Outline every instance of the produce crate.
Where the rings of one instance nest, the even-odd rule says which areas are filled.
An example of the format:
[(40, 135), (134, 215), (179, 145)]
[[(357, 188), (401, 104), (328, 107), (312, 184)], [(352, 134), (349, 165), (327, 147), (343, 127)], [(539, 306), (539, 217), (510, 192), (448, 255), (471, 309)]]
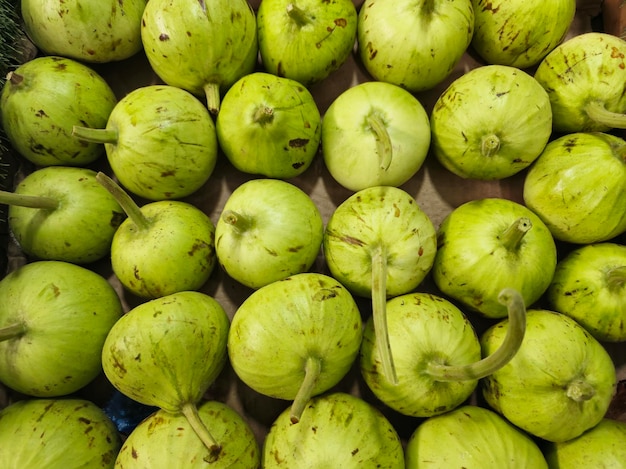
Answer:
[[(415, 198), (437, 228), (453, 208), (471, 200), (488, 197), (501, 197), (522, 203), (523, 172), (504, 180), (492, 181), (467, 180), (454, 175), (441, 166), (434, 158), (429, 157), (421, 170), (401, 187)], [(228, 365), (210, 390), (207, 397), (225, 402), (246, 417), (261, 443), (272, 422), (289, 403), (260, 395), (241, 382)], [(580, 1), (576, 17), (569, 33), (569, 37), (593, 30), (602, 30), (626, 38), (626, 10), (620, 0), (599, 1)], [(223, 206), (235, 187), (253, 178), (236, 170), (222, 157), (210, 179), (202, 189), (185, 199), (203, 209), (213, 221), (217, 222)], [(306, 173), (289, 180), (309, 194), (321, 212), (325, 224), (336, 207), (352, 193), (335, 182), (324, 166), (322, 159), (318, 157)], [(139, 86), (161, 83), (142, 52), (130, 59), (117, 63), (93, 66), (108, 82), (120, 98)], [(342, 67), (325, 80), (310, 88), (322, 114), (346, 88), (371, 80), (353, 54)], [(253, 291), (227, 276), (221, 269), (217, 268), (206, 285), (200, 290), (217, 299), (231, 318), (243, 301)], [(405, 441), (416, 427), (416, 420), (399, 414), (378, 403), (361, 379), (356, 368), (337, 385), (335, 389), (361, 396), (378, 406), (391, 421)], [(467, 53), (448, 78), (433, 89), (416, 95), (429, 113), (437, 98), (453, 80), (470, 70), (482, 65), (479, 60)], [(15, 244), (11, 241), (4, 221), (0, 233), (4, 240), (0, 267), (6, 273), (27, 262)], [(100, 405), (106, 405), (114, 394), (114, 390), (103, 375), (76, 395), (93, 400)], [(108, 261), (98, 261), (91, 267), (108, 279), (116, 287), (126, 311), (144, 302), (123, 289), (113, 274)], [(619, 380), (626, 380), (626, 351), (623, 344), (606, 344), (606, 348), (614, 359)], [(610, 417), (626, 421), (626, 392), (620, 386)], [(34, 167), (24, 162), (10, 161), (10, 178), (16, 183)], [(0, 385), (0, 409), (23, 396), (16, 395)], [(493, 323), (487, 320), (471, 316), (479, 333)], [(311, 270), (329, 273), (321, 253)], [(437, 292), (431, 279), (427, 278), (418, 290)], [(356, 299), (364, 313), (371, 307), (367, 300)], [(100, 161), (93, 167), (106, 171), (110, 169), (104, 161)], [(626, 239), (622, 234), (616, 241), (624, 244)], [(481, 401), (477, 395), (472, 402)]]

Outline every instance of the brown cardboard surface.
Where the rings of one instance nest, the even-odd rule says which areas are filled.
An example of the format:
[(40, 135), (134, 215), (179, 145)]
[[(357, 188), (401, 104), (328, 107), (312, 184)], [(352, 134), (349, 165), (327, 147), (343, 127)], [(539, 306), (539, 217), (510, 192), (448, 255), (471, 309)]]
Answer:
[[(486, 182), (459, 178), (443, 168), (430, 154), (422, 169), (401, 187), (411, 194), (437, 227), (452, 209), (470, 200), (488, 197), (501, 197), (521, 202), (523, 173), (503, 180)], [(208, 397), (224, 401), (245, 415), (261, 441), (269, 425), (279, 410), (285, 409), (288, 403), (260, 396), (241, 383), (228, 367), (211, 389)], [(234, 189), (243, 182), (254, 177), (237, 171), (222, 156), (213, 174), (204, 187), (185, 200), (203, 208), (215, 224), (225, 203)], [(337, 206), (351, 194), (332, 179), (318, 154), (313, 164), (303, 175), (290, 181), (308, 193), (321, 211), (325, 223)], [(145, 56), (140, 55), (120, 63), (103, 65), (94, 67), (111, 85), (120, 97), (136, 87), (161, 82), (149, 67)], [(345, 88), (370, 80), (354, 54), (342, 67), (325, 80), (310, 89), (322, 113)], [(220, 302), (232, 318), (239, 304), (252, 292), (217, 269), (202, 290)], [(416, 96), (429, 112), (441, 92), (457, 77), (480, 64), (467, 53), (449, 77), (434, 89)], [(569, 34), (575, 35), (592, 29), (591, 19), (600, 11), (600, 2), (582, 2)], [(94, 266), (117, 287), (127, 311), (142, 301), (129, 295), (122, 289), (112, 273), (107, 262), (103, 261)], [(367, 392), (356, 373), (351, 373), (336, 388), (367, 396)], [(621, 379), (626, 379), (626, 353), (618, 346), (607, 345), (615, 359)], [(108, 395), (109, 386), (103, 378), (89, 386), (82, 394), (99, 397)], [(414, 421), (387, 411), (392, 422), (405, 429), (405, 437), (418, 424)], [(313, 270), (327, 272), (321, 252)], [(25, 261), (16, 250), (12, 262), (14, 267)], [(427, 290), (433, 288), (427, 279), (419, 289)], [(613, 26), (615, 19), (613, 11), (605, 21)], [(618, 2), (604, 2), (617, 8)], [(367, 311), (367, 301), (362, 301), (363, 309)], [(106, 163), (102, 162), (102, 169), (106, 169)], [(4, 400), (0, 390), (0, 403)], [(476, 318), (479, 329), (481, 320)]]
[(604, 12), (603, 19), (604, 27), (604, 31), (622, 38), (622, 39), (626, 39), (626, 3), (622, 0), (604, 0), (602, 7)]

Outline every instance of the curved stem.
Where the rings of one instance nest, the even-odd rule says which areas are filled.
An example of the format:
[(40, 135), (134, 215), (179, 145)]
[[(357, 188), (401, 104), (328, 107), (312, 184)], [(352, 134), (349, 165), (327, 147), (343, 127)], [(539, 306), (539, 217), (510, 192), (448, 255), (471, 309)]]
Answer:
[(23, 322), (19, 322), (0, 328), (0, 342), (7, 340), (13, 339), (22, 336), (28, 330)]
[(286, 11), (288, 15), (298, 26), (298, 27), (302, 27), (311, 22), (310, 21), (305, 11), (293, 3), (289, 3), (286, 7)]
[(385, 247), (380, 245), (372, 252), (372, 312), (376, 342), (382, 365), (383, 372), (387, 380), (396, 386), (398, 381), (390, 345), (387, 324), (386, 310), (387, 300), (387, 290), (386, 286), (387, 274), (387, 259)]
[(253, 225), (253, 218), (247, 216), (233, 210), (227, 209), (222, 212), (221, 217), (222, 220), (229, 225), (231, 225), (238, 233), (242, 233), (250, 229)]
[(617, 113), (607, 110), (605, 104), (599, 100), (594, 100), (587, 103), (584, 108), (585, 113), (594, 121), (613, 129), (626, 129), (626, 114)]
[(115, 181), (105, 174), (100, 171), (96, 176), (96, 180), (107, 190), (111, 193), (125, 213), (140, 230), (148, 229), (150, 225), (149, 221), (142, 212), (140, 208), (134, 201)]
[(611, 269), (607, 272), (606, 279), (609, 289), (614, 290), (624, 287), (626, 284), (626, 266), (619, 266)]
[(81, 140), (93, 143), (108, 144), (117, 144), (118, 140), (118, 131), (115, 129), (99, 129), (80, 126), (73, 126), (72, 135), (80, 140)]
[(209, 458), (206, 462), (212, 462), (216, 460), (221, 450), (221, 446), (216, 441), (213, 437), (204, 423), (201, 419), (196, 405), (189, 402), (183, 405), (181, 410), (183, 414), (196, 434), (207, 448), (210, 453)]
[(312, 397), (314, 388), (320, 376), (322, 368), (322, 361), (316, 357), (308, 357), (305, 364), (305, 374), (304, 379), (292, 404), (290, 414), (290, 419), (292, 423), (298, 423), (304, 410), (306, 405)]
[(375, 113), (372, 113), (367, 116), (367, 123), (374, 134), (375, 140), (376, 140), (377, 150), (380, 162), (380, 168), (383, 170), (387, 170), (392, 162), (393, 154), (393, 149), (391, 139), (383, 122), (379, 115)]
[(58, 208), (59, 203), (56, 199), (49, 197), (14, 193), (6, 191), (0, 191), (0, 204), (9, 205), (48, 210), (54, 210)]
[(506, 334), (499, 348), (490, 355), (474, 363), (466, 365), (448, 365), (430, 362), (426, 372), (438, 381), (463, 381), (480, 379), (490, 375), (504, 366), (513, 358), (521, 346), (526, 331), (526, 310), (523, 298), (519, 292), (510, 288), (505, 288), (500, 292), (498, 300), (508, 308), (508, 325)]
[(221, 104), (220, 85), (217, 83), (208, 83), (204, 85), (204, 90), (207, 103), (207, 107), (210, 113), (214, 115), (218, 115)]
[(520, 217), (503, 232), (499, 237), (499, 239), (507, 250), (513, 251), (517, 250), (522, 239), (525, 235), (532, 227), (532, 223), (530, 219), (525, 217)]
[(567, 397), (577, 402), (583, 402), (588, 400), (592, 398), (595, 394), (595, 389), (592, 385), (585, 381), (581, 379), (576, 379), (568, 384), (566, 389), (566, 393)]
[(491, 157), (499, 151), (500, 147), (500, 140), (498, 136), (494, 134), (489, 134), (482, 137), (481, 144), (481, 152), (482, 156), (487, 157)]

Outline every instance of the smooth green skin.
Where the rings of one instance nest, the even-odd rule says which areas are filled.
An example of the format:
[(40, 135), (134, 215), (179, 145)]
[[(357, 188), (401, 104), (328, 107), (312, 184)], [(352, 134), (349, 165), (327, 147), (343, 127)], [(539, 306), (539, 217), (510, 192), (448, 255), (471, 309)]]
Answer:
[(352, 293), (362, 297), (372, 297), (372, 258), (376, 250), (382, 247), (387, 266), (386, 292), (389, 297), (407, 293), (419, 285), (430, 271), (435, 257), (436, 247), (436, 232), (431, 220), (410, 195), (402, 189), (389, 186), (376, 186), (356, 192), (338, 206), (329, 219), (324, 232), (323, 246), (326, 262), (333, 276), (343, 283)]
[[(483, 395), (488, 405), (516, 426), (534, 436), (553, 442), (561, 442), (577, 437), (600, 422), (607, 411), (616, 388), (616, 371), (611, 357), (602, 345), (574, 320), (563, 314), (543, 309), (532, 309), (527, 311), (526, 333), (521, 348), (508, 364), (482, 380), (481, 385)], [(507, 328), (507, 320), (503, 320), (489, 328), (480, 338), (483, 355), (492, 353), (501, 343)], [(582, 391), (581, 387), (588, 387), (592, 394), (588, 399), (575, 399), (577, 392)]]
[(110, 114), (117, 102), (117, 98), (110, 86), (102, 77), (89, 67), (71, 59), (55, 56), (43, 56), (31, 60), (17, 68), (13, 73), (24, 77), (20, 83), (15, 83), (10, 79), (5, 82), (0, 102), (0, 115), (3, 127), (10, 142), (17, 152), (37, 166), (59, 165), (74, 166), (85, 166), (95, 161), (104, 154), (104, 148), (96, 144), (90, 144), (76, 140), (72, 135), (73, 125), (84, 125), (95, 128), (105, 127)]
[(231, 365), (241, 380), (258, 392), (271, 397), (290, 400), (295, 398), (305, 378), (305, 365), (309, 357), (320, 359), (322, 368), (311, 395), (317, 395), (328, 390), (342, 379), (349, 370), (357, 356), (362, 338), (362, 324), (360, 312), (353, 298), (345, 287), (331, 277), (317, 273), (301, 273), (269, 284), (253, 292), (240, 306), (233, 317), (228, 339), (228, 351)]
[(224, 205), (222, 213), (216, 224), (215, 237), (215, 245), (218, 261), (228, 275), (245, 286), (256, 289), (291, 275), (308, 271), (315, 261), (319, 253), (322, 241), (324, 228), (320, 211), (307, 193), (291, 183), (276, 179), (253, 179), (242, 184), (233, 191)]
[[(469, 201), (455, 208), (440, 224), (437, 237), (438, 245), (432, 271), (433, 280), (439, 289), (446, 295), (458, 301), (467, 308), (489, 318), (505, 318), (508, 309), (498, 301), (498, 295), (503, 288), (513, 288), (520, 292), (526, 305), (532, 305), (544, 294), (552, 279), (557, 261), (556, 245), (551, 233), (539, 217), (523, 205), (507, 199), (487, 198)], [(529, 218), (532, 226), (512, 249), (504, 243), (503, 234), (522, 217)]]
[(122, 444), (120, 436), (114, 424), (104, 412), (93, 402), (77, 398), (64, 398), (62, 399), (26, 399), (17, 401), (0, 411), (0, 457), (4, 469), (42, 468), (51, 469), (113, 469), (116, 456)]
[(25, 29), (33, 43), (47, 55), (57, 55), (91, 63), (105, 63), (127, 59), (142, 50), (140, 31), (141, 18), (147, 0), (65, 0), (61, 2), (54, 0), (21, 0), (21, 10)]
[(524, 180), (523, 197), (526, 206), (538, 215), (548, 227), (556, 239), (574, 244), (590, 244), (609, 240), (626, 231), (626, 141), (611, 134), (588, 132), (579, 132), (562, 136), (550, 142), (539, 157), (531, 167)]
[(218, 157), (218, 145), (215, 124), (204, 103), (185, 90), (167, 85), (152, 85), (136, 89), (121, 99), (110, 115), (106, 129), (117, 134), (116, 142), (105, 144), (108, 161), (116, 177), (125, 188), (134, 194), (150, 200), (178, 199), (191, 195), (203, 186), (213, 173)]
[(489, 64), (507, 65), (523, 69), (536, 65), (565, 38), (576, 13), (576, 0), (558, 0), (547, 2), (540, 0), (472, 0), (475, 16), (475, 28), (471, 44), (472, 49)]
[(359, 397), (339, 392), (317, 396), (311, 400), (298, 424), (291, 424), (288, 410), (281, 413), (272, 425), (266, 437), (262, 451), (262, 467), (266, 469), (279, 468), (324, 469), (350, 468), (404, 469), (404, 456), (402, 444), (396, 431), (387, 418), (375, 407)]
[(474, 363), (481, 359), (481, 350), (478, 338), (471, 324), (462, 311), (443, 297), (425, 293), (409, 293), (390, 299), (387, 303), (387, 324), (390, 344), (399, 383), (394, 385), (385, 377), (377, 345), (374, 323), (371, 317), (366, 323), (360, 353), (360, 371), (370, 390), (386, 405), (404, 415), (415, 417), (428, 417), (449, 411), (459, 406), (472, 394), (478, 383), (476, 379), (461, 381), (438, 381), (426, 372), (429, 362), (453, 365), (465, 365)]
[(321, 138), (321, 115), (313, 96), (306, 87), (294, 80), (262, 72), (256, 72), (243, 77), (232, 86), (223, 97), (220, 110), (216, 120), (217, 135), (220, 147), (228, 159), (235, 168), (246, 173), (262, 175), (270, 178), (285, 179), (298, 176), (308, 169), (317, 153)]
[[(588, 245), (573, 250), (557, 264), (552, 282), (547, 292), (547, 297), (552, 309), (571, 317), (584, 327), (598, 340), (610, 342), (626, 342), (626, 301), (626, 246), (608, 242)], [(610, 272), (615, 269), (621, 269), (621, 274)]]
[(530, 437), (508, 422), (498, 414), (488, 409), (474, 405), (464, 405), (444, 414), (432, 417), (419, 424), (408, 440), (405, 452), (406, 462), (406, 469), (434, 468), (447, 469), (452, 467), (468, 469), (506, 468), (513, 469), (547, 469), (548, 465), (538, 445)]
[[(317, 0), (264, 0), (259, 6), (257, 14), (259, 49), (262, 65), (266, 72), (298, 81), (306, 86), (310, 86), (325, 79), (344, 64), (352, 52), (355, 43), (357, 31), (357, 10), (352, 0), (329, 0), (321, 2)], [(288, 13), (291, 4), (302, 11), (295, 17)]]
[(28, 255), (41, 260), (58, 260), (81, 264), (87, 264), (101, 259), (109, 255), (113, 237), (117, 229), (125, 218), (125, 214), (113, 196), (95, 180), (96, 172), (87, 168), (51, 166), (36, 170), (26, 176), (15, 188), (14, 194), (49, 197), (58, 200), (59, 206), (55, 209), (34, 208), (11, 205), (8, 211), (8, 221), (11, 231), (23, 252)]
[[(535, 72), (534, 76), (548, 92), (553, 110), (553, 123), (555, 131), (564, 133), (598, 131), (607, 131), (618, 126), (613, 123), (597, 122), (588, 115), (584, 108), (591, 102), (597, 102), (609, 111), (620, 114), (626, 113), (626, 41), (610, 34), (597, 32), (590, 32), (575, 36), (560, 44), (541, 61)], [(621, 116), (619, 128), (625, 128), (626, 117)]]
[[(413, 177), (422, 166), (428, 153), (431, 141), (431, 130), (428, 116), (420, 101), (403, 88), (389, 83), (372, 81), (359, 84), (344, 91), (331, 103), (324, 115), (322, 123), (323, 158), (331, 176), (345, 188), (356, 191), (375, 186), (400, 186)], [(383, 163), (383, 152), (379, 151), (378, 134), (371, 124), (370, 119), (378, 120), (387, 134), (390, 141), (391, 151), (391, 161), (388, 167)]]
[(474, 14), (471, 0), (452, 1), (446, 0), (401, 0), (389, 1), (365, 0), (359, 10), (357, 34), (358, 52), (363, 65), (375, 80), (396, 84), (412, 92), (426, 91), (433, 88), (447, 78), (460, 60), (470, 43), (474, 27)]
[(63, 396), (81, 389), (101, 373), (101, 351), (107, 334), (122, 314), (122, 305), (116, 292), (106, 279), (94, 272), (78, 265), (57, 261), (35, 261), (14, 270), (0, 281), (0, 328), (22, 323), (25, 329), (22, 335), (0, 342), (0, 381), (9, 387), (26, 395), (38, 397), (50, 397)]
[(578, 437), (568, 441), (559, 443), (549, 443), (544, 450), (546, 459), (550, 467), (562, 469), (576, 469), (586, 467), (592, 467), (610, 469), (623, 469), (626, 459), (626, 423), (605, 418), (594, 427)]
[[(150, 0), (145, 7), (142, 20), (141, 36), (147, 58), (153, 69), (165, 83), (182, 88), (198, 96), (206, 96), (205, 85), (211, 84), (219, 88), (222, 94), (240, 78), (252, 72), (257, 64), (258, 48), (256, 20), (254, 12), (246, 0)], [(209, 101), (209, 109), (213, 112), (217, 113)]]
[(135, 427), (125, 440), (117, 456), (114, 467), (118, 469), (169, 469), (177, 467), (205, 469), (209, 467), (217, 469), (223, 469), (236, 467), (243, 469), (260, 469), (260, 449), (254, 434), (247, 422), (233, 409), (224, 403), (216, 401), (204, 401), (197, 406), (200, 417), (211, 433), (222, 446), (218, 459), (209, 464), (203, 459), (209, 455), (207, 449), (199, 440), (185, 417), (159, 410), (150, 415)]
[(537, 159), (550, 139), (552, 132), (552, 112), (548, 94), (532, 76), (514, 67), (499, 65), (487, 65), (472, 70), (454, 80), (448, 88), (437, 99), (430, 117), (433, 154), (443, 166), (458, 176), (482, 180), (496, 180), (511, 176), (526, 168)]
[(197, 404), (224, 367), (227, 357), (226, 345), (229, 327), (229, 319), (222, 306), (213, 298), (201, 292), (186, 291), (176, 293), (142, 303), (129, 311), (111, 329), (102, 348), (102, 365), (105, 374), (115, 388), (127, 396), (146, 405), (158, 407), (168, 412), (179, 414), (184, 404)]
[(197, 207), (183, 201), (158, 201), (149, 203), (141, 207), (141, 211), (148, 220), (148, 226), (142, 229), (129, 217), (120, 225), (113, 238), (111, 246), (111, 259), (113, 271), (124, 287), (139, 297), (153, 299), (186, 290), (197, 290), (203, 286), (210, 276), (217, 262), (215, 250), (215, 228), (209, 217)]

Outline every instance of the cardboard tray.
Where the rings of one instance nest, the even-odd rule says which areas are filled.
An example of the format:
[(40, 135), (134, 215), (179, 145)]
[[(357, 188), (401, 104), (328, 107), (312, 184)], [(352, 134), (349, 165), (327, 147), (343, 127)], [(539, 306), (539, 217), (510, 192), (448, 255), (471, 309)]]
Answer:
[[(430, 154), (422, 169), (401, 188), (411, 194), (437, 227), (452, 209), (470, 200), (487, 197), (501, 197), (522, 203), (523, 172), (504, 180), (486, 182), (459, 178), (443, 168)], [(245, 386), (228, 366), (205, 396), (227, 403), (244, 415), (261, 443), (269, 426), (279, 412), (288, 406), (289, 402), (264, 397)], [(226, 200), (237, 186), (254, 177), (236, 171), (222, 155), (212, 176), (204, 187), (185, 200), (203, 208), (215, 224)], [(304, 174), (290, 181), (308, 193), (321, 211), (325, 224), (336, 207), (352, 193), (334, 182), (319, 156)], [(574, 35), (593, 30), (602, 30), (623, 36), (626, 23), (622, 1), (579, 1), (577, 14), (568, 35)], [(137, 87), (161, 82), (151, 69), (144, 55), (140, 53), (131, 59), (116, 63), (94, 66), (95, 70), (107, 80), (120, 98)], [(344, 65), (327, 79), (311, 88), (322, 114), (337, 96), (347, 88), (371, 79), (353, 54)], [(231, 279), (218, 267), (202, 290), (220, 302), (231, 318), (240, 304), (253, 291)], [(362, 396), (380, 408), (396, 427), (402, 438), (407, 438), (417, 425), (416, 419), (396, 414), (377, 402), (359, 377), (358, 369), (354, 369), (335, 389)], [(416, 95), (429, 113), (439, 95), (455, 78), (482, 64), (467, 53), (446, 80), (428, 92)], [(106, 403), (114, 391), (106, 379), (102, 376), (76, 394), (102, 404)], [(106, 260), (93, 264), (93, 269), (108, 278), (118, 291), (126, 311), (144, 301), (127, 294), (111, 272), (110, 263)], [(9, 271), (27, 262), (15, 244), (8, 240), (6, 229), (2, 234), (7, 253), (2, 258), (1, 268)], [(619, 379), (626, 380), (626, 352), (622, 344), (605, 344), (615, 361)], [(616, 403), (611, 410), (612, 417), (626, 420), (623, 395), (618, 392)], [(0, 385), (0, 408), (14, 400), (25, 397), (16, 395)], [(16, 182), (34, 168), (19, 160), (13, 168)], [(469, 314), (479, 333), (492, 323)], [(328, 274), (321, 252), (312, 270)], [(426, 291), (437, 291), (428, 277), (417, 290)], [(357, 299), (364, 314), (368, 314), (369, 302)], [(105, 161), (100, 161), (94, 169), (109, 170)], [(623, 235), (617, 241), (623, 244), (626, 240)], [(475, 402), (481, 399), (476, 396), (471, 399)]]

